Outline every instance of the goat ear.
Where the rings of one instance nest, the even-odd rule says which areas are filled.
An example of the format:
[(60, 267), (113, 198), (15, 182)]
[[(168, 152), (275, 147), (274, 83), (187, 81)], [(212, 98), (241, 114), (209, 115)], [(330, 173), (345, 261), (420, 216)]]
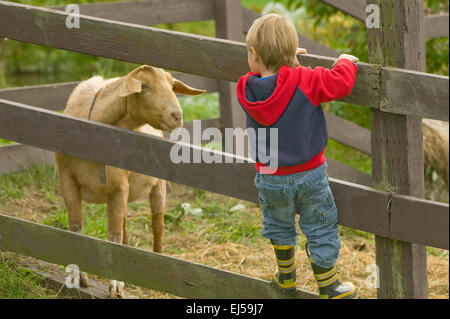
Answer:
[(130, 74), (129, 74), (122, 79), (122, 83), (119, 89), (119, 96), (121, 97), (125, 97), (135, 93), (140, 93), (142, 90), (142, 85), (141, 81), (135, 78)]
[(175, 93), (187, 95), (198, 95), (202, 94), (206, 92), (206, 90), (200, 90), (193, 88), (178, 80), (174, 78), (174, 81), (173, 90)]

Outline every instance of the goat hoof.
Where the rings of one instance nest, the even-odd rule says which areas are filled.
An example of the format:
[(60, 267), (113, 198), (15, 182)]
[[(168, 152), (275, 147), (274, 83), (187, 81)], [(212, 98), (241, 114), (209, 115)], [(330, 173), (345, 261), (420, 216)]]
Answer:
[(109, 294), (110, 298), (113, 299), (125, 299), (125, 283), (121, 281), (111, 280), (110, 279)]
[(91, 287), (95, 286), (89, 279), (87, 273), (83, 272), (80, 272), (80, 286), (83, 287)]

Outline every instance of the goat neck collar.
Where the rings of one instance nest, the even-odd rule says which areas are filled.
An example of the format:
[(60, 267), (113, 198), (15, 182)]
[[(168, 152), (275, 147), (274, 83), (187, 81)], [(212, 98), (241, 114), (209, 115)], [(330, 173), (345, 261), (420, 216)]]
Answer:
[(99, 88), (101, 89), (97, 90), (95, 94), (94, 93), (94, 97), (93, 100), (89, 109), (88, 116), (88, 120), (90, 120), (91, 114), (92, 111), (96, 100), (99, 94), (102, 90), (104, 88)]

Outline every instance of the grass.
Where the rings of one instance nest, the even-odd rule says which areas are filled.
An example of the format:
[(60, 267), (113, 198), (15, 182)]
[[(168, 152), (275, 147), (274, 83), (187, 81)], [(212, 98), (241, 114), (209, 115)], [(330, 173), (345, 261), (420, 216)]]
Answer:
[(6, 254), (0, 251), (0, 299), (53, 299), (57, 297), (52, 291), (44, 287), (44, 283), (42, 278), (34, 273), (23, 268), (13, 260), (7, 257)]
[(327, 157), (329, 157), (346, 164), (352, 167), (371, 175), (371, 170), (372, 164), (370, 156), (362, 153), (329, 138), (328, 145), (325, 155)]
[(32, 186), (36, 188), (40, 192), (48, 196), (50, 200), (54, 200), (56, 196), (55, 194), (56, 172), (53, 166), (45, 166), (37, 165), (31, 169), (11, 174), (0, 174), (0, 206), (8, 201), (15, 199), (21, 199), (26, 197), (26, 188)]
[[(268, 280), (273, 269), (273, 257), (268, 241), (261, 236), (262, 224), (261, 209), (259, 205), (185, 186), (169, 183), (166, 207), (163, 253), (172, 256)], [(27, 171), (0, 176), (1, 203), (0, 212), (62, 229), (67, 229), (67, 213), (61, 197), (58, 193), (58, 184), (54, 168), (50, 166), (42, 167), (37, 166)], [(338, 226), (343, 245), (341, 251), (340, 266), (343, 279), (353, 281), (362, 287), (362, 298), (373, 298), (377, 291), (363, 288), (367, 265), (374, 263), (374, 235), (348, 227)], [(0, 260), (0, 298), (54, 298), (51, 292), (42, 289), (39, 278), (31, 275), (21, 269), (20, 265), (14, 258)], [(130, 245), (151, 251), (153, 240), (151, 232), (152, 222), (148, 201), (141, 201), (129, 204), (127, 223)], [(432, 278), (448, 278), (448, 251), (428, 247), (428, 255), (431, 299), (448, 295), (448, 281)], [(83, 203), (84, 225), (83, 234), (103, 239), (107, 239), (107, 229), (106, 206)], [(299, 274), (305, 278), (299, 284), (301, 289), (314, 290), (315, 284), (302, 248), (306, 240), (304, 236), (299, 236), (298, 252)], [(129, 292), (144, 298), (169, 298), (170, 296), (128, 284)], [(185, 203), (189, 203), (192, 209), (200, 208), (201, 212), (182, 209)], [(246, 206), (242, 209), (231, 213), (230, 209), (238, 204)], [(95, 277), (98, 281), (106, 279)]]

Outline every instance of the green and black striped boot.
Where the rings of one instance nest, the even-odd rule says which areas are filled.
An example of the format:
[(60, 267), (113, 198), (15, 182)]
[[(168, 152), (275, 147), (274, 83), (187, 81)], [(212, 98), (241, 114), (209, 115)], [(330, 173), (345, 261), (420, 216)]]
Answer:
[(295, 247), (286, 245), (282, 246), (278, 245), (273, 245), (277, 261), (278, 271), (273, 274), (272, 278), (272, 282), (275, 286), (279, 288), (281, 292), (286, 293), (292, 293), (296, 291), (296, 270), (295, 251)]
[(351, 283), (342, 283), (338, 280), (337, 275), (337, 271), (336, 266), (329, 268), (323, 268), (315, 264), (310, 258), (308, 248), (306, 243), (305, 247), (308, 258), (311, 264), (312, 269), (319, 287), (319, 293), (321, 299), (351, 299), (355, 298), (357, 294), (357, 290), (355, 286)]

